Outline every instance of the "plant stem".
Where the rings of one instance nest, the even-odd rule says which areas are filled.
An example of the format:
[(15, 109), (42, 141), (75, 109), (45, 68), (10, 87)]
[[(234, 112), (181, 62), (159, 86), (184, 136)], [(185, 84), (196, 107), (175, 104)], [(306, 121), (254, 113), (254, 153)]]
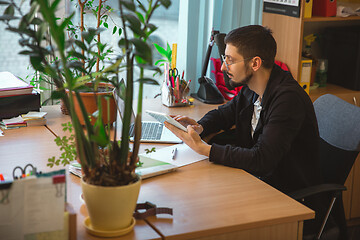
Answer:
[[(82, 34), (84, 30), (84, 7), (86, 3), (88, 0), (83, 1), (85, 2), (81, 2), (81, 0), (78, 0), (78, 2), (80, 9), (80, 28), (81, 42), (84, 43), (84, 38)], [(81, 60), (83, 64), (83, 68), (85, 68), (85, 59), (81, 59)], [(84, 49), (81, 50), (82, 55), (84, 55)], [(82, 73), (82, 76), (85, 76), (85, 73)]]
[(122, 138), (121, 145), (120, 160), (119, 158), (120, 163), (126, 162), (128, 157), (129, 141), (129, 133), (131, 118), (132, 109), (133, 89), (133, 64), (134, 56), (131, 56), (131, 52), (128, 51), (129, 47), (129, 42), (127, 37), (126, 24), (124, 17), (123, 11), (123, 7), (121, 1), (119, 1), (120, 14), (123, 25), (123, 29), (125, 44), (125, 49), (127, 49), (126, 54), (126, 62), (127, 66), (126, 73), (126, 79), (125, 106), (123, 119)]
[[(97, 29), (99, 29), (101, 20), (101, 12), (102, 6), (104, 1), (100, 0), (99, 1), (97, 15)], [(99, 47), (100, 41), (100, 31), (97, 36), (98, 44), (98, 55), (96, 63), (96, 72), (99, 72), (100, 56), (100, 45)]]

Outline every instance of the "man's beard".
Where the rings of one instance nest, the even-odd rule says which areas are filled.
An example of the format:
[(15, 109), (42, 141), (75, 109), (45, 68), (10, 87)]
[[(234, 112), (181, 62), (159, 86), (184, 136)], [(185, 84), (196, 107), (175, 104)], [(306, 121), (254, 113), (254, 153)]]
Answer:
[(244, 85), (248, 85), (248, 84), (253, 76), (253, 73), (252, 72), (248, 73), (247, 73), (246, 77), (241, 80), (242, 81), (236, 82), (231, 78), (230, 77), (229, 84), (234, 88), (239, 87)]

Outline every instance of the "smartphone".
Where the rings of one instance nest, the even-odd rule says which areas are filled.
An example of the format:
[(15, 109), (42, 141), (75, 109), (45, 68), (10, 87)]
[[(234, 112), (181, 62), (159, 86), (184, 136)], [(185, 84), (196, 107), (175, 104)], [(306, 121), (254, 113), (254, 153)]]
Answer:
[(147, 113), (158, 121), (162, 123), (164, 123), (166, 121), (178, 128), (186, 132), (187, 132), (187, 128), (186, 128), (181, 124), (168, 115), (164, 113), (162, 113), (146, 110), (146, 114)]

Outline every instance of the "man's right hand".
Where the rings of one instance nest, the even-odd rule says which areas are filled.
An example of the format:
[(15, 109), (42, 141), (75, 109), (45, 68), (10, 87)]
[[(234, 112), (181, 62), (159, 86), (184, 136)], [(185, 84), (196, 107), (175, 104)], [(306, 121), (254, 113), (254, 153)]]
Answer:
[(178, 115), (169, 115), (173, 118), (180, 123), (185, 127), (187, 128), (188, 125), (192, 126), (193, 129), (199, 134), (201, 134), (203, 130), (203, 127), (193, 119), (190, 118), (186, 116)]

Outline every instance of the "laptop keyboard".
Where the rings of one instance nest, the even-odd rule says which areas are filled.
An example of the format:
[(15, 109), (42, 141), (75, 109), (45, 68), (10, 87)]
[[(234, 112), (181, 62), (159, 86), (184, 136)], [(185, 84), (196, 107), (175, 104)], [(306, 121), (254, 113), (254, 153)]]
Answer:
[[(164, 125), (162, 123), (152, 122), (142, 122), (142, 134), (141, 139), (144, 140), (160, 140)], [(133, 136), (134, 134), (134, 125), (133, 123), (130, 127), (130, 136)]]

